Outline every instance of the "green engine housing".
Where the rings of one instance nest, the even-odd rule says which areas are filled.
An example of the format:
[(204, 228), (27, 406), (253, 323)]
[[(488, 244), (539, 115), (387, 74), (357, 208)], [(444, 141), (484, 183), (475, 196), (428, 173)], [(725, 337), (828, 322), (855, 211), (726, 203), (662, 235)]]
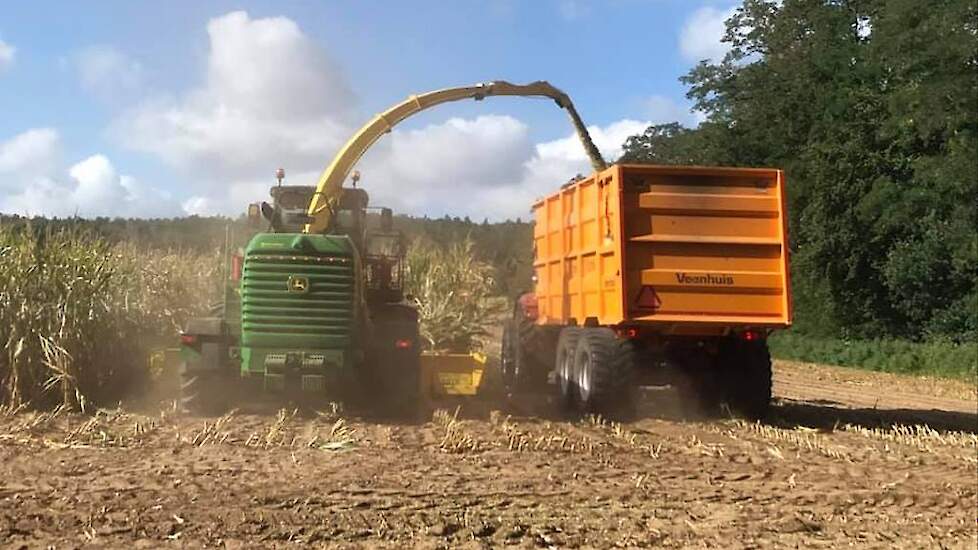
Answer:
[(265, 389), (282, 390), (293, 385), (305, 392), (317, 392), (333, 385), (334, 380), (345, 375), (351, 366), (359, 332), (361, 295), (361, 263), (354, 243), (347, 236), (286, 233), (261, 233), (252, 238), (245, 250), (240, 285), (240, 325), (239, 348), (242, 376), (249, 379), (262, 378)]

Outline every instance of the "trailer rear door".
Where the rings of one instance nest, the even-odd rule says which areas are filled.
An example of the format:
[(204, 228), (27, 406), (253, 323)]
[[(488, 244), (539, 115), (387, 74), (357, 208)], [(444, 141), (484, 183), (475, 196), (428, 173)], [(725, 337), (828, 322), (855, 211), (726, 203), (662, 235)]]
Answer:
[(779, 170), (626, 165), (617, 167), (621, 198), (624, 278), (623, 307), (628, 321), (702, 324), (768, 326), (787, 326), (791, 320), (783, 173)]

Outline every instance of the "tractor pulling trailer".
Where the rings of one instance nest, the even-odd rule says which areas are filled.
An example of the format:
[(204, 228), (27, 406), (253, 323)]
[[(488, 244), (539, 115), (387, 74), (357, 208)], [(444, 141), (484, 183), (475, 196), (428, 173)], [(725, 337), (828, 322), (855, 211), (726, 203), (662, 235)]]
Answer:
[(784, 180), (781, 170), (634, 165), (613, 165), (569, 184), (533, 204), (535, 290), (518, 297), (504, 330), (501, 357), (504, 380), (512, 391), (538, 391), (552, 380), (558, 403), (568, 412), (628, 416), (632, 411), (637, 386), (671, 384), (679, 388), (681, 403), (688, 411), (717, 412), (724, 406), (751, 419), (765, 416), (771, 401), (772, 372), (766, 337), (774, 330), (789, 327), (792, 319)]

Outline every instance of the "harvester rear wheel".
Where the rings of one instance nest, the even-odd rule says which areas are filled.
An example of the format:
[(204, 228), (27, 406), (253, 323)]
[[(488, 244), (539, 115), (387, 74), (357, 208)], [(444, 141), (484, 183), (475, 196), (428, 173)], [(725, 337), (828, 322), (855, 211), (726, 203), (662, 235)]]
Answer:
[(181, 411), (196, 415), (209, 416), (215, 416), (225, 413), (228, 407), (228, 402), (226, 397), (227, 389), (227, 381), (224, 377), (220, 377), (218, 373), (202, 372), (188, 372), (184, 363), (181, 367), (180, 406)]
[(751, 419), (762, 419), (768, 414), (772, 398), (772, 363), (766, 340), (747, 341), (730, 339), (721, 346), (719, 359), (720, 365), (721, 380), (725, 389), (725, 399), (732, 411)]
[(417, 310), (411, 306), (398, 303), (376, 306), (372, 312), (373, 324), (372, 346), (368, 349), (367, 362), (361, 375), (360, 386), (366, 398), (380, 404), (378, 412), (411, 422), (424, 418), (427, 410), (427, 403), (421, 387), (421, 372), (420, 339)]
[(631, 415), (634, 405), (633, 371), (635, 360), (635, 351), (631, 341), (624, 339), (619, 339), (610, 328), (582, 328), (575, 351), (576, 397), (577, 409), (583, 413), (594, 413), (614, 418), (619, 418)]

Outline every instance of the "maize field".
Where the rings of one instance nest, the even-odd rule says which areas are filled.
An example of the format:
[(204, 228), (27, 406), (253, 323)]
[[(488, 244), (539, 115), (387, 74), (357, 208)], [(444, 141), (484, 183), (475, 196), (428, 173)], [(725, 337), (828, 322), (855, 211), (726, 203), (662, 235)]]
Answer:
[(91, 404), (104, 404), (124, 398), (147, 382), (147, 357), (150, 347), (175, 339), (178, 330), (187, 319), (202, 312), (219, 294), (220, 255), (205, 255), (169, 250), (143, 250), (126, 243), (114, 245), (84, 231), (16, 231), (0, 227), (0, 345), (0, 404), (9, 408), (29, 406), (41, 408), (64, 407), (74, 410), (87, 410)]

